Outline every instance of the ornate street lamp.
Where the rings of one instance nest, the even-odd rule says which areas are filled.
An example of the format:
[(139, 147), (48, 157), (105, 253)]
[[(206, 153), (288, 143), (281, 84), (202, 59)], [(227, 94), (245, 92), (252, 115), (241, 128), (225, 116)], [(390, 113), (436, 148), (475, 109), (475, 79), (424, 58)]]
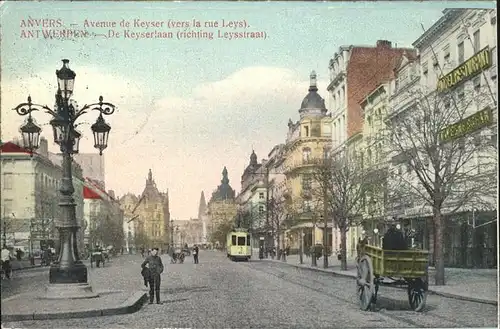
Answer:
[(22, 103), (13, 109), (21, 116), (28, 115), (26, 122), (20, 129), (23, 139), (24, 148), (31, 153), (39, 147), (39, 140), (41, 129), (34, 121), (31, 115), (33, 111), (43, 110), (54, 118), (50, 121), (52, 127), (55, 143), (59, 144), (63, 159), (62, 164), (63, 173), (60, 190), (61, 196), (59, 205), (62, 209), (62, 216), (57, 228), (60, 234), (60, 251), (57, 261), (51, 266), (49, 274), (49, 284), (47, 292), (47, 298), (86, 298), (99, 296), (92, 289), (88, 282), (87, 268), (79, 258), (79, 254), (76, 235), (79, 228), (77, 222), (75, 210), (76, 206), (73, 196), (74, 188), (72, 181), (72, 155), (79, 152), (79, 144), (82, 134), (76, 128), (76, 122), (79, 117), (91, 110), (95, 110), (100, 112), (96, 122), (92, 127), (95, 148), (99, 149), (100, 156), (107, 145), (109, 132), (111, 128), (104, 120), (103, 115), (110, 115), (114, 113), (116, 107), (112, 104), (103, 102), (102, 96), (99, 97), (99, 102), (84, 106), (80, 109), (75, 108), (71, 99), (76, 75), (69, 67), (69, 60), (63, 59), (63, 67), (59, 70), (55, 70), (58, 82), (58, 89), (55, 96), (56, 101), (54, 110), (45, 105), (33, 104), (29, 95), (27, 103)]
[[(28, 150), (33, 157), (33, 151), (39, 147), (39, 140), (41, 129), (34, 121), (30, 113), (25, 124), (21, 126), (20, 130), (22, 137), (24, 148)], [(28, 101), (31, 102), (31, 98), (29, 96)]]

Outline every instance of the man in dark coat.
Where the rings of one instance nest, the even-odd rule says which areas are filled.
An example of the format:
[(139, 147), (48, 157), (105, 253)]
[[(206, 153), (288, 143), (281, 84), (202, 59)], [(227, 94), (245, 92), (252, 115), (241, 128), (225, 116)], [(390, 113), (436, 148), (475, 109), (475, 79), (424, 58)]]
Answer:
[(199, 248), (196, 244), (193, 249), (193, 251), (194, 263), (197, 264), (199, 263)]
[(144, 269), (147, 265), (149, 269), (149, 285), (150, 289), (149, 296), (149, 304), (152, 304), (154, 300), (154, 296), (156, 295), (156, 303), (161, 305), (160, 298), (160, 290), (161, 278), (160, 276), (164, 269), (161, 258), (158, 254), (158, 248), (153, 248), (150, 256), (148, 256), (141, 266)]
[(404, 237), (401, 231), (396, 228), (396, 225), (391, 225), (391, 226), (385, 234), (383, 240), (383, 249), (386, 250), (405, 250), (407, 249), (407, 245)]

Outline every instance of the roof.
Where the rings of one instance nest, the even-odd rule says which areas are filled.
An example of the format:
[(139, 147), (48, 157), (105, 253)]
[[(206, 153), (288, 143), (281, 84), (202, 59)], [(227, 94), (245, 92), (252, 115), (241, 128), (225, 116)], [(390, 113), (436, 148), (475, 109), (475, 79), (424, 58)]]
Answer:
[[(0, 149), (0, 153), (24, 153), (28, 154), (32, 153), (28, 150), (10, 141), (2, 144), (1, 143)], [(32, 152), (35, 154), (36, 154), (36, 152)]]
[(448, 23), (466, 11), (468, 9), (448, 9), (443, 10), (443, 16), (435, 23), (422, 34), (412, 45), (416, 48), (421, 48), (426, 44), (432, 41), (436, 36), (440, 34), (442, 28)]

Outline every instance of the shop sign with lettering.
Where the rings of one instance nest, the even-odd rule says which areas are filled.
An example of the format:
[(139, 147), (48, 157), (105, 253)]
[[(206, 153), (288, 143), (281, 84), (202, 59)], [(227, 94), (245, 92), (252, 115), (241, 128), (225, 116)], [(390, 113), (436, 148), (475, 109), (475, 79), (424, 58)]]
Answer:
[(491, 66), (491, 53), (488, 45), (462, 64), (446, 75), (442, 77), (438, 80), (437, 87), (437, 91), (440, 92), (450, 89), (454, 87), (460, 83), (469, 79)]
[(488, 107), (443, 129), (440, 133), (440, 142), (447, 142), (453, 140), (471, 133), (492, 123), (493, 121), (493, 114), (492, 109)]

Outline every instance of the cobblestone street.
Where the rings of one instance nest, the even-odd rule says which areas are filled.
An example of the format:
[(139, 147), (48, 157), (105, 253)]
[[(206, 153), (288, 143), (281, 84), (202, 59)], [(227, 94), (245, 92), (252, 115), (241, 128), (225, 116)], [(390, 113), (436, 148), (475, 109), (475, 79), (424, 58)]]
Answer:
[[(418, 314), (409, 309), (405, 290), (382, 287), (379, 294), (378, 312), (363, 312), (359, 310), (355, 294), (355, 282), (351, 279), (289, 266), (275, 262), (252, 261), (235, 263), (228, 260), (223, 253), (212, 251), (201, 251), (200, 264), (194, 265), (191, 257), (183, 264), (169, 264), (168, 256), (162, 256), (167, 269), (162, 276), (162, 293), (163, 305), (146, 305), (138, 312), (126, 315), (63, 320), (31, 321), (4, 323), (5, 327), (38, 328), (161, 328), (167, 327), (192, 328), (351, 328), (369, 327), (373, 328), (402, 327), (497, 327), (497, 306), (464, 301), (432, 295), (427, 297), (427, 311)], [(113, 260), (109, 267), (101, 269), (92, 269), (91, 273), (107, 271), (109, 279), (101, 283), (93, 281), (93, 285), (106, 285), (111, 289), (143, 289), (140, 274), (140, 256), (122, 256)], [(24, 287), (18, 286), (16, 293), (33, 288), (33, 282), (45, 283), (47, 274), (36, 269), (27, 271), (13, 280), (20, 280)]]

